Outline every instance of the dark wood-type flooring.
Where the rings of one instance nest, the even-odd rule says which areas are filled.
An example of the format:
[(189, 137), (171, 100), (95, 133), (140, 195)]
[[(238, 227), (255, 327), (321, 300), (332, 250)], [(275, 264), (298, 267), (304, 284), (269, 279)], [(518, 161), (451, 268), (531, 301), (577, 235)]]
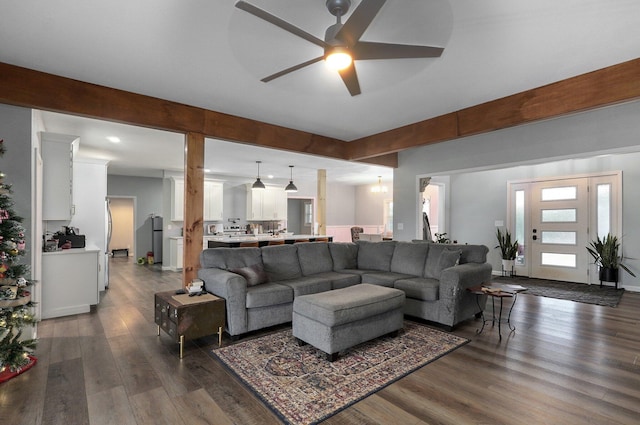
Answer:
[[(517, 331), (510, 334), (503, 327), (503, 340), (499, 341), (497, 328), (489, 328), (477, 336), (478, 321), (471, 320), (458, 327), (453, 333), (472, 339), (470, 343), (415, 372), (327, 420), (329, 424), (640, 424), (640, 294), (626, 292), (617, 308), (598, 306), (520, 294), (512, 316)], [(90, 313), (42, 321), (38, 327), (37, 366), (0, 386), (0, 425), (33, 424), (93, 425), (112, 424), (279, 424), (278, 418), (206, 352), (217, 344), (216, 335), (187, 343), (183, 360), (178, 359), (178, 347), (166, 335), (156, 336), (153, 311), (153, 292), (179, 288), (180, 273), (160, 272), (160, 266), (137, 266), (132, 259), (112, 258), (111, 263), (111, 284), (98, 307)]]

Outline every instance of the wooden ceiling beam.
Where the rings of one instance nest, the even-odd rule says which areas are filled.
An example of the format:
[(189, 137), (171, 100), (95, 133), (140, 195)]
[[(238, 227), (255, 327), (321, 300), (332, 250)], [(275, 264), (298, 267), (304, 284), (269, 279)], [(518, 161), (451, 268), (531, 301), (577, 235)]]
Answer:
[(340, 140), (156, 98), (83, 82), (11, 65), (0, 63), (0, 102), (20, 106), (64, 113), (184, 133), (198, 133), (208, 137), (271, 148), (339, 159), (354, 160), (397, 168), (397, 152), (411, 148), (487, 132), (640, 98), (640, 58), (630, 61), (475, 106), (370, 136), (348, 143)]
[(359, 160), (415, 147), (497, 130), (532, 122), (633, 100), (640, 98), (640, 59), (633, 60), (543, 86), (437, 117), (353, 141), (349, 145), (349, 160)]
[(12, 65), (0, 62), (0, 103), (64, 113), (187, 134), (191, 133), (202, 134), (207, 137), (338, 159), (347, 159), (347, 144), (343, 141), (240, 117), (230, 115), (156, 98), (79, 81)]

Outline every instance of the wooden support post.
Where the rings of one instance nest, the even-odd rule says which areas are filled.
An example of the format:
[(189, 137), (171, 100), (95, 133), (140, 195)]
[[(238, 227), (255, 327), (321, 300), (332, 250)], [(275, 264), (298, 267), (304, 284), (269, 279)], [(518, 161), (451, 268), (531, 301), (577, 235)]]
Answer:
[(316, 221), (318, 224), (318, 235), (326, 235), (326, 170), (320, 168), (317, 173), (317, 202)]
[(193, 279), (196, 278), (199, 267), (199, 256), (203, 246), (203, 223), (204, 191), (204, 135), (196, 133), (186, 133), (185, 168), (184, 224), (183, 229), (184, 244), (183, 249), (183, 287)]

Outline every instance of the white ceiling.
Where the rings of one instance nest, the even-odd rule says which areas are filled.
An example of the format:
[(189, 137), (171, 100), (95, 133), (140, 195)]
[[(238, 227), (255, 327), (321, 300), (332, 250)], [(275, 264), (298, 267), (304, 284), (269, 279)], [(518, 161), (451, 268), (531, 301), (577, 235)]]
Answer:
[[(388, 0), (364, 35), (363, 40), (444, 46), (443, 57), (432, 59), (361, 61), (356, 64), (363, 94), (351, 97), (339, 77), (318, 63), (268, 83), (260, 83), (260, 78), (322, 54), (321, 49), (234, 7), (234, 1), (189, 0), (111, 0), (107, 2), (80, 0), (49, 0), (45, 2), (0, 0), (0, 61), (97, 84), (161, 98), (349, 141), (637, 58), (640, 51), (640, 3), (636, 0), (544, 0), (532, 1), (494, 0)], [(79, 133), (82, 155), (103, 155), (107, 144), (113, 172), (124, 173), (125, 168), (182, 167), (182, 136), (83, 119), (44, 114), (49, 131)], [(345, 181), (351, 179), (341, 173), (360, 175), (362, 183), (382, 174), (389, 177), (392, 171), (377, 166), (346, 170), (341, 161), (323, 160), (222, 142), (207, 143), (207, 151), (216, 152), (215, 173), (226, 174), (246, 170), (254, 177), (255, 160), (262, 160), (266, 173), (288, 176), (288, 164), (296, 165), (293, 179), (315, 174), (315, 169), (325, 167), (331, 180), (333, 167), (339, 163), (337, 174)], [(247, 0), (322, 39), (326, 28), (335, 21), (325, 8), (325, 0)], [(108, 146), (104, 134), (118, 131), (123, 141), (119, 146)], [(353, 0), (352, 11), (361, 2)]]

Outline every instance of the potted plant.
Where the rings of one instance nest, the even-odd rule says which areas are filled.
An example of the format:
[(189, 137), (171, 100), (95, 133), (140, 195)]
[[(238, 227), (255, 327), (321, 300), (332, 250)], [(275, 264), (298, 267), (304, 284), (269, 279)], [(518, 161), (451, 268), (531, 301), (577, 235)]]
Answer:
[(512, 271), (515, 259), (517, 255), (518, 249), (518, 241), (516, 240), (512, 242), (512, 237), (508, 229), (503, 232), (498, 227), (496, 235), (499, 244), (494, 248), (500, 248), (503, 268), (503, 272)]
[(631, 270), (622, 263), (622, 257), (619, 253), (620, 244), (617, 237), (609, 233), (601, 239), (598, 235), (596, 240), (591, 242), (586, 248), (594, 259), (596, 264), (599, 268), (599, 281), (618, 282), (618, 271), (620, 267), (634, 277), (637, 277)]

